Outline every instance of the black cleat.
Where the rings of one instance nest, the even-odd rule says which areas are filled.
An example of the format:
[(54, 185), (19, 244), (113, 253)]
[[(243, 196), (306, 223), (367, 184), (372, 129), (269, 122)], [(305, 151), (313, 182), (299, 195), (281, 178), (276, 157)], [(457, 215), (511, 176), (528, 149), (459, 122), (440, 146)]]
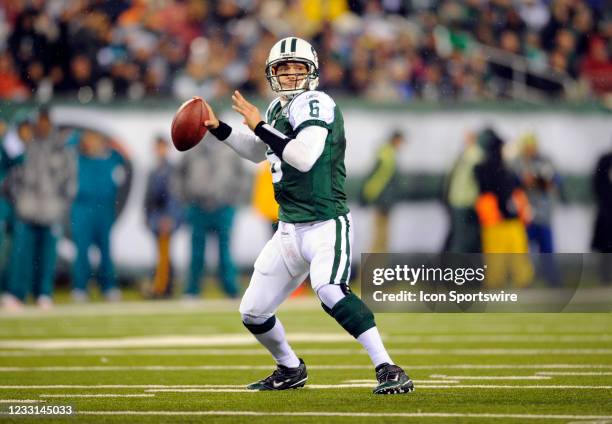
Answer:
[(278, 365), (276, 370), (271, 375), (264, 379), (253, 383), (247, 386), (247, 389), (260, 391), (275, 390), (282, 390), (299, 388), (304, 386), (307, 380), (307, 371), (304, 361), (300, 358), (300, 363), (298, 367), (290, 368), (282, 365)]
[(373, 390), (373, 394), (395, 394), (406, 393), (414, 391), (414, 385), (410, 378), (406, 374), (401, 367), (385, 363), (380, 365), (376, 369), (376, 377), (379, 383)]

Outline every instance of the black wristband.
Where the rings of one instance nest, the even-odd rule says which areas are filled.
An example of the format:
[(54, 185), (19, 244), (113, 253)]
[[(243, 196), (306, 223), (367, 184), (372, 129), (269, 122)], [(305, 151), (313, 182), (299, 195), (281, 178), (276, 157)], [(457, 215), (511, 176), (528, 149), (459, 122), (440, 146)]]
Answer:
[(255, 128), (254, 132), (264, 143), (268, 145), (271, 149), (278, 157), (282, 159), (282, 154), (286, 146), (291, 139), (287, 137), (271, 126), (263, 121), (260, 121)]
[(228, 125), (222, 121), (219, 121), (219, 124), (217, 128), (208, 130), (217, 138), (217, 139), (222, 141), (228, 138), (232, 131), (232, 128)]

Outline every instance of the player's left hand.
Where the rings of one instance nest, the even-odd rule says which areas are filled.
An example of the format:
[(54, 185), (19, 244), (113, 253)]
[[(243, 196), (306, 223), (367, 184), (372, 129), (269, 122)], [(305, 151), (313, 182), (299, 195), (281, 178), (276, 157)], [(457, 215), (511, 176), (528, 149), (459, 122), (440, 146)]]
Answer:
[(236, 90), (232, 96), (233, 105), (232, 108), (239, 113), (244, 117), (243, 123), (247, 125), (251, 130), (254, 130), (258, 123), (262, 121), (261, 115), (257, 107), (249, 102)]

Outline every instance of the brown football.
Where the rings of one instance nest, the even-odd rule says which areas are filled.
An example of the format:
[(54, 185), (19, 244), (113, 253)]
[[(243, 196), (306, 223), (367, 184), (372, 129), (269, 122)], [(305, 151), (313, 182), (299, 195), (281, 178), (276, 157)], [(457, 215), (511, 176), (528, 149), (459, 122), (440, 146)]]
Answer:
[(204, 121), (208, 120), (208, 111), (202, 99), (197, 96), (183, 103), (177, 111), (172, 122), (171, 133), (173, 143), (177, 150), (181, 151), (185, 151), (192, 148), (199, 143), (206, 133), (207, 129), (204, 125)]

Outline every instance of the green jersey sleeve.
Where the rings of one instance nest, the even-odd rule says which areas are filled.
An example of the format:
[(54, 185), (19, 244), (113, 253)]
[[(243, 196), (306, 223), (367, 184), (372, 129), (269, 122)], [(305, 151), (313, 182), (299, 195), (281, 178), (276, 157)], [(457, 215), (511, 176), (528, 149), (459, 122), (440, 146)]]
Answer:
[(295, 98), (289, 107), (288, 114), (289, 122), (296, 133), (307, 126), (314, 125), (329, 128), (333, 122), (335, 114), (334, 111), (336, 105), (331, 97), (320, 91), (308, 91)]

